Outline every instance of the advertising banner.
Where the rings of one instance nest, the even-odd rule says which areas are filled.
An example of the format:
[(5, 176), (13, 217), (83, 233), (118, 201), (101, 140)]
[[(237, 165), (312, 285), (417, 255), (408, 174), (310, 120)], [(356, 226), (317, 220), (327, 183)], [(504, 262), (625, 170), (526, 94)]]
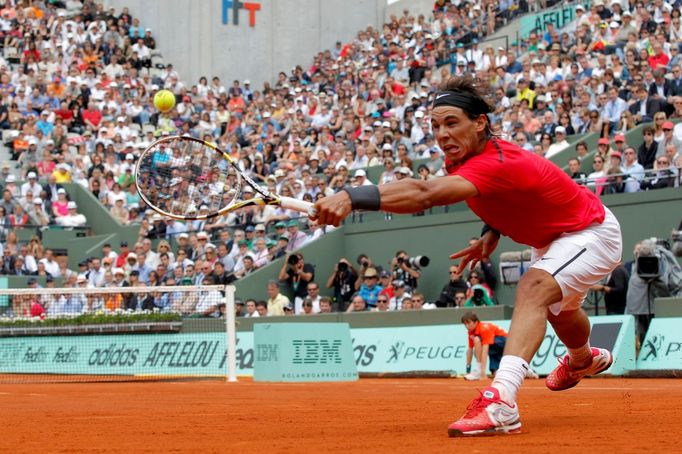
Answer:
[[(226, 375), (226, 337), (224, 333), (121, 335), (93, 336), (59, 336), (0, 338), (0, 373), (35, 373), (113, 375), (173, 375), (222, 376)], [(237, 341), (237, 374), (251, 376), (253, 364), (253, 333), (241, 333)], [(245, 350), (241, 344), (249, 345)]]
[[(72, 336), (0, 338), (0, 373), (32, 373), (225, 376), (226, 371), (225, 333), (192, 333), (187, 334)], [(400, 373), (421, 371), (463, 373), (466, 365), (467, 333), (462, 324), (450, 325), (350, 329), (351, 346), (358, 373)], [(619, 375), (635, 369), (634, 320), (632, 316), (602, 316), (590, 318), (592, 324), (591, 345), (610, 349), (614, 355), (614, 363), (608, 373)], [(640, 367), (661, 368), (680, 368), (682, 356), (682, 338), (675, 329), (675, 322), (679, 327), (680, 319), (654, 319), (644, 347)], [(557, 364), (556, 358), (566, 355), (566, 349), (549, 325), (542, 343), (530, 366), (541, 375), (549, 373)], [(252, 376), (256, 357), (254, 350), (254, 336), (252, 332), (238, 332), (237, 337), (236, 361), (238, 376)], [(331, 354), (335, 361), (338, 345), (317, 343), (315, 347), (326, 350), (316, 357), (327, 360)], [(302, 358), (307, 349), (313, 358), (313, 346), (300, 343), (298, 355)], [(273, 354), (272, 346), (259, 350), (264, 359)], [(509, 329), (510, 320), (492, 322), (505, 329)], [(288, 354), (291, 360), (297, 355), (296, 350), (291, 350)]]
[[(464, 373), (466, 364), (467, 332), (463, 325), (450, 325), (385, 328), (352, 329), (353, 347), (359, 372), (386, 373), (417, 371)], [(615, 361), (609, 372), (613, 374), (621, 374), (634, 368), (634, 324), (631, 316), (591, 317), (592, 326), (591, 345), (607, 348), (613, 352)], [(565, 347), (549, 324), (540, 348), (531, 362), (531, 366), (539, 375), (547, 374), (557, 366), (557, 357), (563, 357), (567, 352)], [(510, 320), (492, 322), (508, 331)]]
[(549, 11), (524, 15), (519, 19), (520, 23), (519, 34), (522, 39), (526, 39), (531, 32), (535, 31), (539, 34), (544, 34), (547, 30), (547, 24), (552, 23), (557, 31), (566, 26), (576, 18), (575, 9), (576, 3), (570, 3)]
[(255, 381), (294, 382), (327, 381), (357, 381), (358, 375), (353, 355), (348, 323), (259, 323), (254, 325), (254, 343), (255, 357), (253, 377)]
[(682, 332), (680, 328), (682, 325), (682, 318), (654, 318), (651, 323), (645, 339), (641, 347), (640, 354), (637, 363), (637, 370), (682, 370)]

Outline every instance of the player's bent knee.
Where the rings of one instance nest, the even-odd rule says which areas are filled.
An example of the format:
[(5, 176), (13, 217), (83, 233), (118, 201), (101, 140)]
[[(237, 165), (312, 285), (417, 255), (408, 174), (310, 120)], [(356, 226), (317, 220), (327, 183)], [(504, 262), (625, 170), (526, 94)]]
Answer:
[(545, 309), (550, 305), (562, 300), (562, 291), (554, 277), (545, 271), (532, 268), (521, 278), (516, 294), (515, 309), (535, 309), (540, 308)]

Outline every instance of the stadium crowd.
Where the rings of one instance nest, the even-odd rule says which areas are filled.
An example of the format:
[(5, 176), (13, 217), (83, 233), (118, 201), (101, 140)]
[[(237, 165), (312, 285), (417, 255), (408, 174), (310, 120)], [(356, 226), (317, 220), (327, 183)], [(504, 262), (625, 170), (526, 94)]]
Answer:
[[(5, 0), (0, 8), (0, 30), (4, 56), (0, 61), (0, 128), (14, 160), (1, 165), (0, 234), (4, 274), (28, 274), (63, 279), (66, 285), (106, 286), (123, 280), (147, 285), (229, 283), (284, 255), (291, 257), (302, 246), (331, 230), (298, 213), (269, 206), (245, 209), (207, 223), (166, 220), (145, 207), (133, 185), (134, 164), (141, 151), (161, 135), (188, 134), (218, 143), (258, 182), (283, 195), (314, 201), (348, 185), (385, 184), (404, 178), (435, 178), (445, 174), (443, 156), (430, 130), (429, 111), (438, 82), (452, 75), (470, 74), (487, 86), (497, 109), (490, 117), (499, 135), (549, 159), (569, 146), (570, 135), (597, 132), (600, 136), (591, 174), (580, 172), (582, 160), (592, 158), (588, 145), (580, 143), (568, 167), (572, 177), (601, 194), (641, 191), (680, 185), (682, 132), (682, 84), (680, 4), (660, 0), (633, 2), (592, 2), (590, 9), (576, 3), (576, 20), (560, 31), (550, 24), (507, 48), (484, 44), (482, 39), (519, 13), (548, 2), (435, 1), (432, 16), (395, 15), (380, 29), (366, 27), (352, 40), (315, 55), (308, 66), (298, 65), (257, 89), (247, 79), (227, 83), (217, 76), (186, 83), (170, 63), (162, 64), (152, 32), (124, 9), (119, 12), (89, 0), (74, 9), (74, 3)], [(90, 190), (121, 224), (140, 224), (139, 241), (81, 263), (78, 271), (67, 270), (66, 262), (42, 247), (38, 234), (27, 244), (18, 243), (15, 230), (23, 226), (87, 228), (87, 220), (62, 184), (75, 182)], [(363, 291), (364, 280), (385, 279), (381, 288), (411, 287), (400, 276), (371, 267), (356, 271), (353, 290), (343, 293), (351, 309), (371, 308), (382, 307), (377, 291)], [(176, 94), (177, 108), (164, 115), (153, 109), (152, 95), (162, 87)], [(282, 309), (305, 313), (308, 287), (298, 285), (295, 301), (281, 304)], [(636, 149), (626, 143), (625, 134), (640, 123), (653, 123), (643, 130), (644, 143)], [(463, 292), (452, 291), (450, 304), (472, 298), (472, 275), (463, 277)], [(423, 307), (413, 293), (409, 302), (385, 303), (388, 309)], [(385, 168), (376, 182), (370, 182), (366, 168), (381, 165)], [(478, 294), (477, 301), (493, 301), (490, 289)], [(244, 302), (248, 314), (259, 313), (258, 304)], [(312, 312), (323, 311), (320, 297), (312, 300)], [(282, 283), (295, 278), (279, 273)], [(330, 307), (345, 311), (334, 299)]]

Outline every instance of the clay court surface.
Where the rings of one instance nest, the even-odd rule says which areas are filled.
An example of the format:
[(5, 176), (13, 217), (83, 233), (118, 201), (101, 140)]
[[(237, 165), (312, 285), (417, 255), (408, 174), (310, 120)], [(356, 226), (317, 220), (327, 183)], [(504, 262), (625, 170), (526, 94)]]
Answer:
[(588, 379), (572, 390), (558, 393), (547, 391), (542, 380), (527, 381), (520, 395), (523, 434), (488, 438), (447, 438), (446, 428), (451, 421), (462, 414), (466, 405), (483, 383), (471, 383), (458, 379), (362, 379), (356, 383), (293, 384), (257, 383), (244, 379), (237, 383), (210, 381), (0, 385), (0, 452), (342, 452), (538, 452), (575, 452), (582, 450), (609, 452), (669, 452), (679, 450), (681, 428), (679, 418), (682, 399), (682, 379), (609, 379)]

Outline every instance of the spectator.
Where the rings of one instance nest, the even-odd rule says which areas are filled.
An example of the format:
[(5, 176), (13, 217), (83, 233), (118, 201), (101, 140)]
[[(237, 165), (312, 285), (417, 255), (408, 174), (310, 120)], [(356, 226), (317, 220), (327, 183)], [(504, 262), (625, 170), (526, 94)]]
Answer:
[(290, 305), (290, 299), (280, 293), (280, 284), (276, 281), (270, 280), (267, 284), (267, 292), (269, 297), (267, 301), (267, 315), (272, 316), (280, 316), (284, 315), (284, 307)]
[(259, 317), (264, 317), (269, 315), (268, 312), (268, 303), (264, 301), (258, 301), (256, 304), (256, 309)]
[[(401, 310), (403, 300), (407, 298), (411, 298), (411, 295), (406, 286), (405, 282), (401, 280), (393, 280), (392, 283), (392, 287), (394, 290), (393, 296), (388, 302), (388, 307), (384, 310)], [(380, 296), (377, 298), (377, 302), (385, 297)]]
[(624, 314), (625, 310), (629, 277), (629, 273), (621, 263), (612, 272), (605, 284), (595, 284), (591, 290), (603, 293), (605, 302), (607, 315), (619, 315)]
[[(370, 310), (367, 305), (363, 297), (359, 294), (355, 294), (351, 299), (351, 303), (346, 310), (346, 312), (362, 312)], [(375, 305), (374, 307), (376, 307), (376, 303)]]
[(449, 281), (446, 283), (441, 291), (438, 302), (439, 307), (456, 307), (456, 295), (460, 292), (466, 292), (468, 289), (468, 285), (462, 278), (461, 274), (458, 273), (457, 266), (449, 266)]
[[(363, 276), (363, 281), (357, 294), (358, 297), (362, 300), (362, 304), (369, 309), (373, 309), (376, 305), (376, 301), (383, 288), (378, 283), (378, 274), (376, 269), (372, 267), (365, 269)], [(353, 298), (349, 307), (350, 312), (357, 309), (350, 309), (353, 305)], [(365, 308), (361, 309), (365, 311)]]
[(243, 316), (246, 317), (259, 317), (260, 315), (257, 310), (256, 301), (257, 300), (251, 299), (247, 299), (245, 302), (245, 309), (246, 311)]
[(77, 205), (75, 201), (71, 201), (67, 203), (68, 214), (65, 216), (57, 217), (56, 222), (65, 227), (82, 227), (86, 225), (87, 221), (86, 217), (84, 215), (77, 212)]

